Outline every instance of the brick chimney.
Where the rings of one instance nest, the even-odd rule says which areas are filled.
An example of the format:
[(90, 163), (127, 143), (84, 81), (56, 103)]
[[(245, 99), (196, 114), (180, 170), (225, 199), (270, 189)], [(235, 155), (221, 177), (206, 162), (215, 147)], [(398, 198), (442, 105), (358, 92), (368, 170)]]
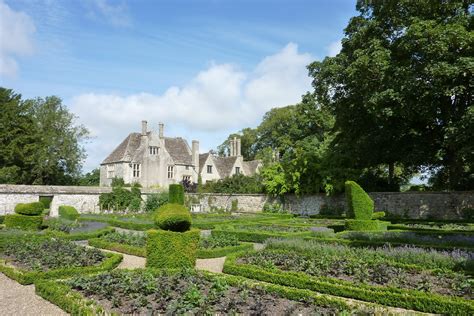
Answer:
[(160, 138), (164, 138), (164, 124), (160, 122), (159, 125), (159, 136)]
[(141, 128), (141, 132), (142, 136), (146, 136), (147, 134), (147, 122), (146, 120), (142, 120)]

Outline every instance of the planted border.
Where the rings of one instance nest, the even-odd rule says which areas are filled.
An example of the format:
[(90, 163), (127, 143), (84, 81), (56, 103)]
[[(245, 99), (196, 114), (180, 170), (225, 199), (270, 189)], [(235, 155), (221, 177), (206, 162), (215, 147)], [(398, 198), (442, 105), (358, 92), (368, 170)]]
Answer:
[(227, 236), (231, 235), (237, 237), (240, 241), (253, 242), (263, 242), (270, 238), (285, 238), (304, 237), (308, 237), (312, 235), (312, 231), (297, 233), (283, 233), (279, 232), (273, 233), (269, 232), (257, 231), (233, 230), (229, 229), (216, 229), (212, 230), (212, 234), (217, 236), (221, 235), (225, 235)]
[(366, 301), (380, 304), (390, 306), (416, 310), (424, 312), (445, 314), (468, 315), (474, 314), (474, 302), (459, 298), (425, 293), (420, 291), (399, 289), (390, 287), (379, 287), (362, 284), (355, 284), (351, 282), (331, 278), (321, 277), (311, 277), (301, 272), (289, 272), (278, 270), (268, 270), (252, 265), (236, 263), (237, 258), (247, 253), (238, 253), (228, 256), (225, 263), (223, 272), (230, 274), (286, 286), (291, 286), (301, 289), (305, 289), (327, 294)]
[(145, 231), (151, 229), (152, 229), (156, 226), (154, 224), (151, 220), (150, 223), (137, 223), (110, 218), (111, 219), (105, 218), (100, 218), (92, 217), (82, 216), (77, 219), (80, 221), (91, 221), (102, 222), (107, 223), (112, 226), (131, 230)]
[(251, 243), (240, 243), (240, 245), (215, 248), (211, 249), (199, 248), (197, 252), (197, 258), (214, 258), (223, 257), (228, 255), (232, 253), (252, 250), (253, 248), (253, 244)]
[(54, 269), (47, 271), (31, 271), (19, 268), (6, 264), (5, 260), (0, 259), (0, 272), (2, 272), (10, 278), (15, 280), (21, 284), (25, 285), (34, 283), (36, 280), (43, 279), (52, 279), (63, 278), (75, 275), (76, 274), (86, 274), (115, 269), (114, 268), (119, 265), (123, 258), (121, 254), (106, 253), (106, 259), (101, 264), (97, 266), (77, 267)]
[(119, 252), (121, 253), (133, 255), (141, 257), (146, 257), (146, 247), (140, 247), (124, 244), (112, 242), (107, 241), (100, 238), (93, 238), (88, 240), (89, 245), (98, 248), (110, 250)]

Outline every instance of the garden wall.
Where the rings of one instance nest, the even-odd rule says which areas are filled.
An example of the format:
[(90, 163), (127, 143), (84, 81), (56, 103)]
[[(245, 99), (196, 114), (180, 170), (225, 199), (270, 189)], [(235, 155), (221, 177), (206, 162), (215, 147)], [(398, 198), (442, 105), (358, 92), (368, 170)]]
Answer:
[[(455, 219), (461, 219), (465, 210), (474, 208), (474, 192), (406, 192), (402, 193), (384, 192), (369, 193), (374, 200), (376, 211), (388, 211), (391, 215), (410, 218)], [(21, 185), (0, 185), (0, 215), (4, 214), (13, 213), (14, 206), (18, 203), (37, 201), (41, 195), (54, 197), (51, 204), (51, 215), (56, 216), (59, 205), (72, 205), (81, 213), (99, 212), (98, 202), (100, 193), (111, 192), (110, 187), (43, 186)], [(260, 212), (266, 202), (274, 202), (275, 200), (264, 195), (254, 194), (242, 194), (238, 195), (222, 194), (188, 194), (187, 199), (193, 210), (204, 212), (232, 209), (232, 200), (238, 200), (234, 205), (239, 212)], [(302, 214), (318, 214), (322, 208), (335, 209), (345, 209), (344, 195), (328, 197), (323, 194), (298, 197), (290, 195), (285, 198), (285, 208), (295, 213)], [(144, 200), (150, 194), (159, 191), (145, 188), (141, 192)]]

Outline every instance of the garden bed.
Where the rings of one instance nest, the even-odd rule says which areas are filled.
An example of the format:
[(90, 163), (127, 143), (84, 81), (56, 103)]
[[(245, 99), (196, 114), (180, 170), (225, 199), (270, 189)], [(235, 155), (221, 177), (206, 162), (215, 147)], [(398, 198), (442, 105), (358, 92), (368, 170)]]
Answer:
[(41, 281), (36, 284), (36, 290), (38, 294), (70, 313), (81, 314), (98, 314), (107, 313), (130, 314), (230, 314), (234, 313), (259, 315), (263, 314), (272, 315), (279, 314), (304, 315), (325, 314), (332, 315), (351, 310), (368, 313), (372, 309), (362, 306), (349, 306), (344, 300), (303, 290), (256, 282), (233, 276), (219, 276), (206, 273), (182, 272), (171, 272), (147, 270), (117, 270), (92, 276), (76, 277), (66, 281)]
[(240, 242), (235, 236), (229, 235), (228, 236), (222, 235), (212, 235), (206, 238), (201, 238), (199, 248), (197, 254), (197, 258), (212, 258), (223, 257), (235, 252), (251, 250), (253, 249), (253, 244), (251, 243)]
[(33, 234), (28, 236), (17, 238), (6, 243), (1, 253), (0, 266), (0, 271), (6, 275), (22, 284), (32, 284), (36, 279), (47, 278), (58, 278), (70, 276), (78, 273), (83, 274), (113, 269), (121, 262), (123, 256), (116, 254), (104, 253), (96, 249), (88, 249), (68, 241), (56, 238), (46, 237), (33, 237)]
[(89, 239), (89, 245), (98, 248), (106, 249), (128, 254), (142, 257), (146, 257), (146, 235), (137, 233), (114, 232), (109, 234), (105, 235), (100, 238), (95, 238)]

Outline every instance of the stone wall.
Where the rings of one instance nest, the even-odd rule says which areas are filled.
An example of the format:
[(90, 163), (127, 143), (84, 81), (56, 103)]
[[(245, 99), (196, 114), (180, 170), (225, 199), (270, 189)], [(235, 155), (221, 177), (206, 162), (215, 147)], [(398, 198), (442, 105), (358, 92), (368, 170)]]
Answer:
[[(474, 192), (406, 192), (402, 193), (384, 192), (369, 193), (374, 200), (376, 211), (384, 211), (396, 216), (416, 219), (420, 218), (431, 219), (461, 219), (466, 209), (474, 209)], [(107, 187), (83, 187), (49, 186), (9, 185), (0, 185), (0, 215), (13, 213), (15, 204), (29, 202), (38, 201), (40, 196), (53, 196), (50, 215), (56, 216), (60, 205), (72, 205), (81, 213), (99, 212), (98, 203), (100, 194), (112, 191)], [(236, 209), (241, 212), (261, 212), (266, 201), (272, 203), (277, 201), (264, 195), (254, 194), (188, 194), (186, 199), (194, 212), (207, 212), (221, 210), (232, 210), (232, 200), (237, 200)], [(318, 214), (322, 208), (345, 210), (345, 201), (343, 195), (329, 197), (323, 194), (298, 197), (291, 195), (285, 197), (284, 207), (294, 213), (301, 214)], [(145, 201), (147, 196), (158, 191), (144, 188), (142, 192), (142, 197)]]

